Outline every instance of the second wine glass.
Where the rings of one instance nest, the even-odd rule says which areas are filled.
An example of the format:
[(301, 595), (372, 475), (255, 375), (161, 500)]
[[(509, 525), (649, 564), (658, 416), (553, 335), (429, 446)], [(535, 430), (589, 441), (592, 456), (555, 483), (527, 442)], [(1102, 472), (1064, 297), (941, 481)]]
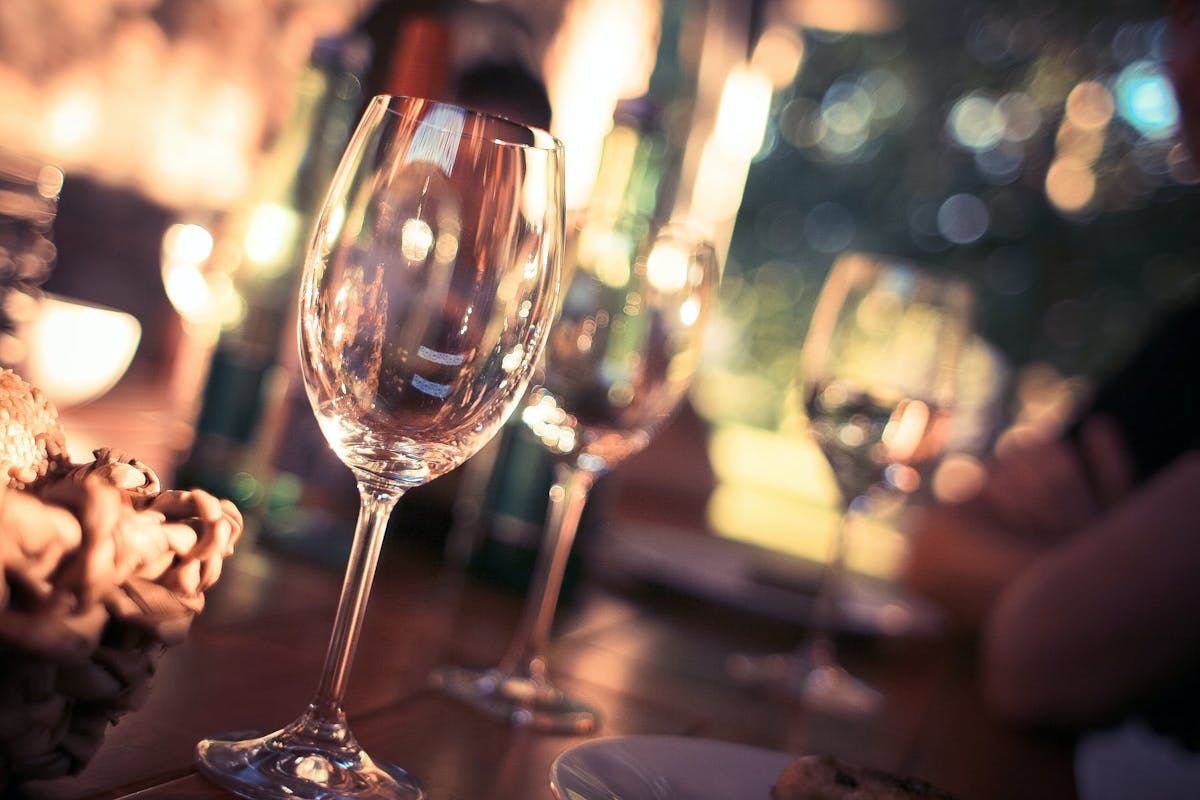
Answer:
[(550, 678), (547, 657), (550, 633), (565, 567), (589, 492), (598, 477), (644, 447), (681, 402), (699, 360), (704, 324), (716, 295), (718, 271), (714, 249), (706, 239), (682, 225), (666, 225), (640, 243), (620, 232), (585, 225), (578, 235), (575, 257), (565, 272), (562, 308), (547, 345), (544, 380), (530, 391), (520, 418), (555, 459), (555, 480), (550, 490), (546, 527), (522, 619), (507, 652), (496, 667), (480, 669), (444, 665), (434, 672), (432, 682), (451, 695), (493, 714), (542, 731), (586, 734), (598, 727), (599, 712), (562, 691)]
[(901, 259), (850, 252), (836, 261), (820, 294), (801, 353), (800, 371), (795, 389), (808, 421), (810, 434), (829, 463), (844, 503), (840, 524), (812, 606), (809, 636), (793, 653), (762, 656), (734, 655), (727, 666), (734, 678), (746, 683), (781, 683), (811, 708), (843, 716), (867, 715), (879, 706), (881, 694), (843, 669), (837, 658), (832, 634), (839, 615), (849, 530), (869, 520), (875, 500), (902, 498), (922, 485), (922, 470), (942, 454), (950, 431), (960, 361), (970, 329), (972, 295), (966, 283)]

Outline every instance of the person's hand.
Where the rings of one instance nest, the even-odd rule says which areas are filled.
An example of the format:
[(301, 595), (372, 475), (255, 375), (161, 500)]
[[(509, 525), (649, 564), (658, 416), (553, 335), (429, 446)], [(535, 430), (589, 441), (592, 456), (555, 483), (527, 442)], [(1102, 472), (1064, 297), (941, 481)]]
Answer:
[(978, 495), (966, 503), (991, 527), (1015, 539), (1052, 545), (1068, 537), (1127, 495), (1133, 484), (1132, 469), (1120, 429), (1110, 418), (1097, 415), (1085, 420), (1076, 436), (1028, 440), (1010, 448), (1000, 456), (989, 473)]
[(1042, 554), (1060, 545), (1129, 493), (1133, 476), (1119, 429), (1106, 417), (1088, 419), (1074, 438), (1027, 438), (1009, 446), (991, 467), (976, 494), (961, 502), (940, 504), (916, 510), (909, 527), (909, 552), (900, 578), (907, 587), (940, 603), (961, 627), (976, 628), (983, 622), (1000, 592)]

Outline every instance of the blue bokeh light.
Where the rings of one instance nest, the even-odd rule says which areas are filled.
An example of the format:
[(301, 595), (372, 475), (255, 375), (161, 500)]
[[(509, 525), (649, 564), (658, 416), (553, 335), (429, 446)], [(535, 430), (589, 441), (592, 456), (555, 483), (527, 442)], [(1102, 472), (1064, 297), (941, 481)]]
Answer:
[(1146, 61), (1137, 61), (1122, 69), (1115, 82), (1115, 93), (1118, 112), (1131, 126), (1144, 136), (1151, 139), (1164, 139), (1173, 135), (1177, 130), (1179, 111), (1170, 81), (1156, 64)]

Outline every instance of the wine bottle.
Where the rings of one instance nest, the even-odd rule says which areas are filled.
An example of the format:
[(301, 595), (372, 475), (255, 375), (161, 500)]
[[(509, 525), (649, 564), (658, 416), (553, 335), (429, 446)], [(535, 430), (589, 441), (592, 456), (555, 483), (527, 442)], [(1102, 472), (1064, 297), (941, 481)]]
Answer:
[(299, 77), (292, 112), (261, 159), (252, 187), (243, 201), (225, 215), (215, 237), (212, 269), (227, 273), (240, 300), (241, 314), (220, 332), (212, 353), (191, 445), (177, 469), (176, 484), (203, 488), (239, 503), (248, 519), (254, 519), (266, 496), (269, 475), (268, 454), (273, 448), (272, 420), (278, 421), (282, 396), (277, 387), (281, 350), (292, 343), (297, 284), (313, 219), (357, 119), (362, 101), (362, 75), (371, 54), (366, 37), (351, 35), (318, 39), (309, 62)]

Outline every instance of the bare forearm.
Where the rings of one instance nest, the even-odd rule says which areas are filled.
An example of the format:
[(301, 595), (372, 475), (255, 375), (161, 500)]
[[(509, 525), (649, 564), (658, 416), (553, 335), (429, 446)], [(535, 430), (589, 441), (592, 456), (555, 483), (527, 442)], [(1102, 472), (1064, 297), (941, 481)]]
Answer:
[(1200, 649), (1200, 455), (1186, 455), (1142, 487), (1118, 507), (1022, 573), (1001, 596), (986, 628), (984, 658), (988, 699), (1005, 716), (1031, 722), (1080, 724), (1112, 714), (1195, 661)]

